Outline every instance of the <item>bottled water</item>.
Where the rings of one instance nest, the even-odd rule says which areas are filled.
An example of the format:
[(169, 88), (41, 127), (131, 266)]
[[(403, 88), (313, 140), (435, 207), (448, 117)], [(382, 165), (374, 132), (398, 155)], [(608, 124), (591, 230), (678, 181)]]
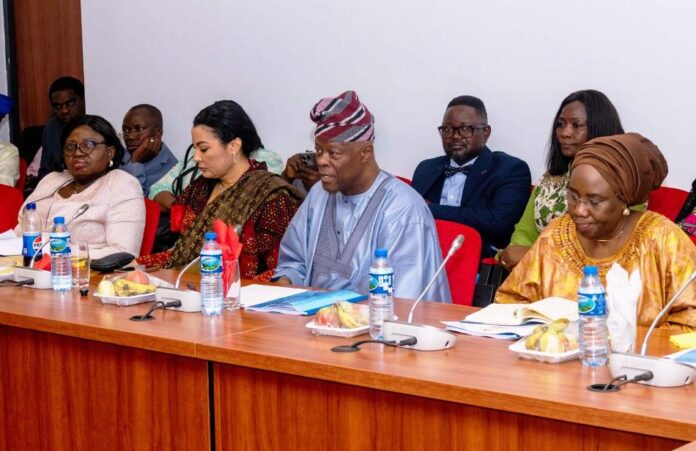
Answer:
[(51, 272), (52, 282), (52, 287), (54, 291), (69, 291), (72, 286), (72, 276), (71, 253), (69, 245), (70, 239), (70, 235), (65, 224), (64, 216), (56, 216), (54, 219), (54, 225), (51, 232), (50, 237)]
[(218, 236), (213, 232), (206, 232), (205, 239), (200, 255), (200, 266), (201, 278), (200, 287), (202, 302), (202, 313), (206, 315), (218, 315), (222, 313), (224, 295), (222, 273), (223, 273), (222, 252), (216, 240)]
[(579, 336), (579, 342), (583, 364), (589, 366), (601, 366), (606, 365), (608, 359), (609, 347), (607, 328), (607, 316), (605, 294), (605, 290), (598, 275), (598, 270), (596, 266), (584, 266), (584, 274), (578, 292), (578, 301), (580, 321)]
[(393, 288), (394, 284), (393, 276), (394, 272), (387, 259), (388, 251), (385, 249), (377, 249), (375, 252), (375, 257), (369, 272), (369, 331), (372, 338), (382, 338), (382, 324), (384, 320), (394, 320)]
[(32, 202), (26, 204), (22, 220), (23, 236), (23, 247), (22, 254), (24, 258), (24, 266), (27, 267), (29, 266), (33, 256), (37, 253), (36, 260), (40, 259), (42, 255), (41, 249), (42, 241), (41, 228), (39, 218), (36, 209), (36, 203)]

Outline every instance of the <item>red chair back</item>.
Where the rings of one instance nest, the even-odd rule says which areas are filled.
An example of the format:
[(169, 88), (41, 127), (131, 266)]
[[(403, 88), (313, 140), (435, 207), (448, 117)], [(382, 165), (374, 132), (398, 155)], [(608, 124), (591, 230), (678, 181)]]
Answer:
[(689, 192), (676, 188), (666, 187), (662, 186), (651, 192), (648, 202), (647, 209), (661, 214), (674, 221), (685, 202)]
[(397, 178), (410, 186), (412, 184), (412, 180), (401, 176), (394, 176)]
[(140, 256), (148, 255), (152, 252), (157, 232), (160, 214), (160, 207), (158, 203), (145, 197), (144, 201), (145, 205), (146, 215), (145, 226), (143, 234), (143, 238), (140, 251)]
[(453, 304), (472, 305), (474, 292), (479, 265), (482, 244), (480, 235), (475, 229), (462, 224), (444, 220), (435, 220), (442, 253), (444, 258), (449, 250), (452, 242), (457, 235), (463, 234), (465, 238), (463, 245), (452, 257), (446, 265), (445, 269), (447, 273)]
[(3, 205), (0, 209), (0, 233), (14, 228), (17, 224), (18, 215), (23, 202), (23, 192), (16, 188), (0, 184), (0, 197)]
[(22, 157), (19, 160), (19, 178), (15, 186), (18, 189), (23, 192), (25, 185), (27, 176), (27, 172), (28, 166), (26, 161)]

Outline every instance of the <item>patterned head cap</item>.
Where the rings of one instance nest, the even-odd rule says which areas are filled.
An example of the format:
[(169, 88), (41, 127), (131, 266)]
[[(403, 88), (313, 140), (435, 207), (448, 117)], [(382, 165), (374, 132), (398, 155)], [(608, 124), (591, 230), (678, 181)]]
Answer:
[(336, 97), (326, 97), (315, 104), (310, 113), (311, 120), (317, 124), (315, 137), (330, 142), (345, 142), (370, 141), (374, 139), (374, 118), (366, 106), (361, 103), (356, 92), (352, 91), (347, 91)]

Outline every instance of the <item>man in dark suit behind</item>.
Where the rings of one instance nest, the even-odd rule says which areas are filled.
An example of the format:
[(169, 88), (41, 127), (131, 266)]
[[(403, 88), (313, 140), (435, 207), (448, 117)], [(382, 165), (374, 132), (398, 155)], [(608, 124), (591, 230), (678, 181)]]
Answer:
[(514, 227), (522, 215), (530, 193), (531, 176), (528, 166), (524, 161), (503, 152), (493, 152), (485, 145), (491, 132), (485, 107), (481, 100), (472, 96), (458, 96), (448, 104), (441, 126), (437, 128), (442, 138), (443, 147), (446, 155), (422, 161), (416, 169), (413, 176), (412, 187), (425, 198), (434, 217), (464, 224), (476, 229), (481, 235), (483, 243), (482, 256), (486, 258), (495, 254), (495, 248), (501, 249), (507, 246)]

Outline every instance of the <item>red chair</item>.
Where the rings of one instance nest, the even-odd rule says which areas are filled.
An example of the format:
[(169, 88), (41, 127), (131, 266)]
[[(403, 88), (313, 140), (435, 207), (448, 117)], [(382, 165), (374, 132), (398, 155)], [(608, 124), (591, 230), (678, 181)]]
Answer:
[(411, 179), (406, 178), (401, 176), (394, 176), (397, 178), (410, 186), (412, 183)]
[(2, 199), (2, 208), (0, 208), (0, 233), (14, 228), (17, 224), (18, 215), (23, 202), (23, 192), (16, 188), (0, 184), (0, 199)]
[(444, 220), (435, 220), (442, 253), (444, 258), (449, 249), (454, 238), (459, 234), (463, 234), (465, 238), (463, 245), (452, 257), (445, 267), (452, 297), (453, 304), (472, 305), (474, 292), (479, 265), (482, 244), (480, 235), (475, 229), (462, 224)]
[(154, 245), (155, 239), (157, 232), (160, 214), (160, 207), (158, 203), (145, 197), (144, 201), (145, 205), (146, 215), (145, 226), (143, 234), (143, 238), (140, 251), (140, 256), (149, 255), (151, 252)]
[(662, 186), (651, 192), (648, 202), (647, 209), (661, 214), (674, 221), (685, 202), (689, 192), (676, 188), (666, 187)]
[(26, 161), (22, 157), (19, 160), (19, 178), (15, 186), (18, 189), (23, 192), (25, 185), (27, 177), (27, 172), (28, 166)]

